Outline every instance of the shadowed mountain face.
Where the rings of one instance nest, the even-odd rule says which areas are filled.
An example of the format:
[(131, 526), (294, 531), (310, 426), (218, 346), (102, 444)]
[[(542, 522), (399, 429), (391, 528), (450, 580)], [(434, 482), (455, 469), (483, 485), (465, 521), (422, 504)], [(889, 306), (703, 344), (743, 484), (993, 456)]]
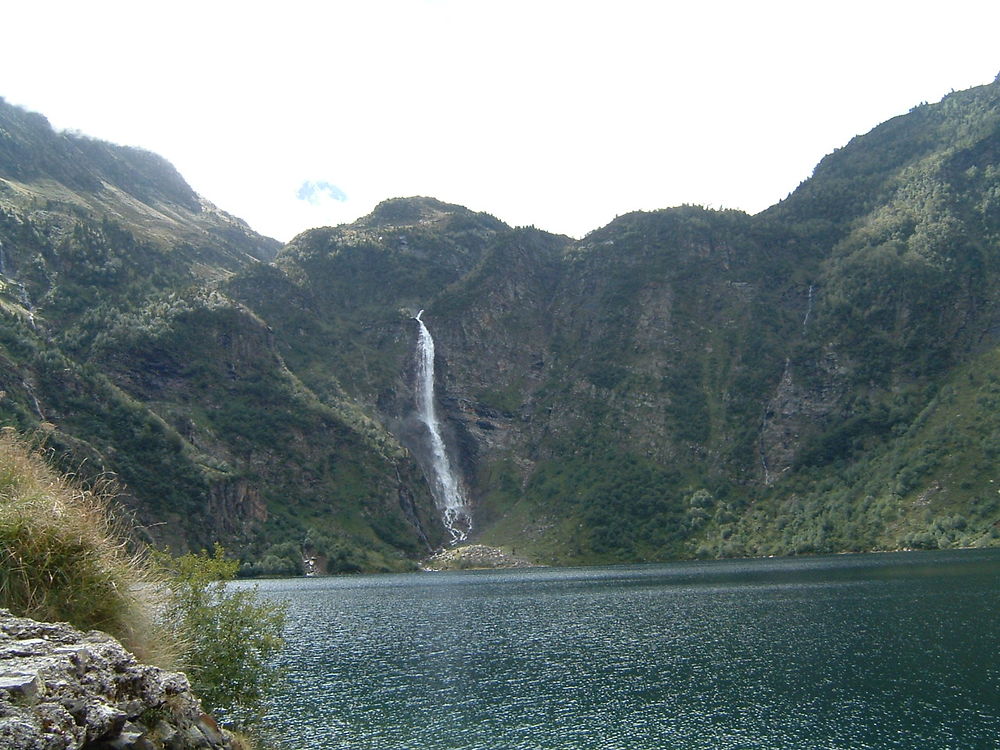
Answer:
[(1000, 83), (948, 96), (880, 126), (827, 157), (789, 199), (756, 216), (689, 206), (624, 216), (577, 242), (427, 198), (391, 199), (354, 224), (304, 231), (269, 261), (274, 245), (195, 196), (171, 167), (153, 155), (52, 132), (42, 118), (4, 106), (0, 123), (0, 221), (5, 420), (25, 429), (42, 423), (61, 456), (116, 472), (152, 538), (200, 545), (219, 537), (257, 561), (257, 570), (293, 569), (304, 550), (334, 570), (398, 568), (446, 539), (428, 484), (429, 441), (414, 402), (419, 311), (435, 342), (435, 390), (441, 435), (473, 510), (473, 537), (545, 561), (582, 562), (997, 544), (1000, 509), (992, 461), (1000, 449), (1000, 309)]

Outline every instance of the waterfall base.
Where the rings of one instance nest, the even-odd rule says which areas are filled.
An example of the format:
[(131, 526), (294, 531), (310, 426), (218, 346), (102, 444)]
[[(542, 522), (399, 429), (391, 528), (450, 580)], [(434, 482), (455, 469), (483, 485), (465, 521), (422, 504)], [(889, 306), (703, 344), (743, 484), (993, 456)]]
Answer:
[(459, 546), (439, 551), (422, 562), (423, 570), (432, 571), (475, 569), (491, 569), (535, 567), (535, 563), (499, 548), (480, 544)]

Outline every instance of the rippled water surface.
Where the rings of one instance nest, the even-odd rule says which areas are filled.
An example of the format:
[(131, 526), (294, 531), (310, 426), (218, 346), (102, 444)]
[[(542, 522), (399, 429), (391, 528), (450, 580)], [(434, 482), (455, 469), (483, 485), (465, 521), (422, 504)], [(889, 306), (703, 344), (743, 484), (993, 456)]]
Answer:
[(286, 689), (272, 716), (291, 748), (427, 748), (996, 748), (1000, 737), (1000, 550), (991, 550), (494, 572), (433, 573), (267, 581), (260, 584), (261, 594), (289, 601), (290, 623), (283, 660), (288, 670)]

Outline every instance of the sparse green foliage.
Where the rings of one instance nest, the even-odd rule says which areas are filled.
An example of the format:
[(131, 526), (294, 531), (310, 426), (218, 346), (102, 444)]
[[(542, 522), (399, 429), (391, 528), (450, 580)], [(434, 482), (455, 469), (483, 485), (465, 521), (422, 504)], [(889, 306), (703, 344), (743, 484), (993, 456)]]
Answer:
[(239, 561), (226, 558), (222, 545), (216, 545), (212, 553), (187, 554), (176, 558), (159, 557), (171, 575), (167, 578), (170, 596), (163, 613), (166, 623), (172, 628), (183, 648), (181, 656), (194, 689), (209, 710), (236, 726), (252, 727), (261, 723), (264, 701), (277, 682), (280, 673), (272, 661), (282, 645), (285, 611), (281, 605), (263, 601), (252, 588), (232, 588), (230, 584), (239, 567)]
[(284, 608), (261, 600), (251, 588), (227, 589), (240, 563), (226, 558), (220, 545), (212, 553), (188, 554), (175, 558), (159, 553), (153, 566), (144, 555), (131, 552), (127, 536), (111, 514), (113, 486), (85, 487), (69, 477), (59, 475), (9, 427), (0, 432), (0, 607), (40, 620), (67, 621), (81, 630), (101, 629), (118, 638), (140, 658), (167, 668), (187, 668), (193, 686), (208, 710), (216, 711), (228, 721), (248, 726), (259, 720), (263, 701), (278, 676), (272, 661), (282, 643)]

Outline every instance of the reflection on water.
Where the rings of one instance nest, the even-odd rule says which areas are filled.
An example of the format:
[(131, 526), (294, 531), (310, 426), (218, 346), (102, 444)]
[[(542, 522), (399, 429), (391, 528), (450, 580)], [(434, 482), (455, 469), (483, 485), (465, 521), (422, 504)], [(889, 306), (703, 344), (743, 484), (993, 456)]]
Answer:
[(1000, 550), (989, 550), (584, 568), (344, 577), (261, 582), (260, 593), (289, 601), (291, 618), (283, 660), (288, 669), (287, 688), (272, 713), (275, 724), (287, 729), (290, 748), (993, 748), (1000, 733)]

